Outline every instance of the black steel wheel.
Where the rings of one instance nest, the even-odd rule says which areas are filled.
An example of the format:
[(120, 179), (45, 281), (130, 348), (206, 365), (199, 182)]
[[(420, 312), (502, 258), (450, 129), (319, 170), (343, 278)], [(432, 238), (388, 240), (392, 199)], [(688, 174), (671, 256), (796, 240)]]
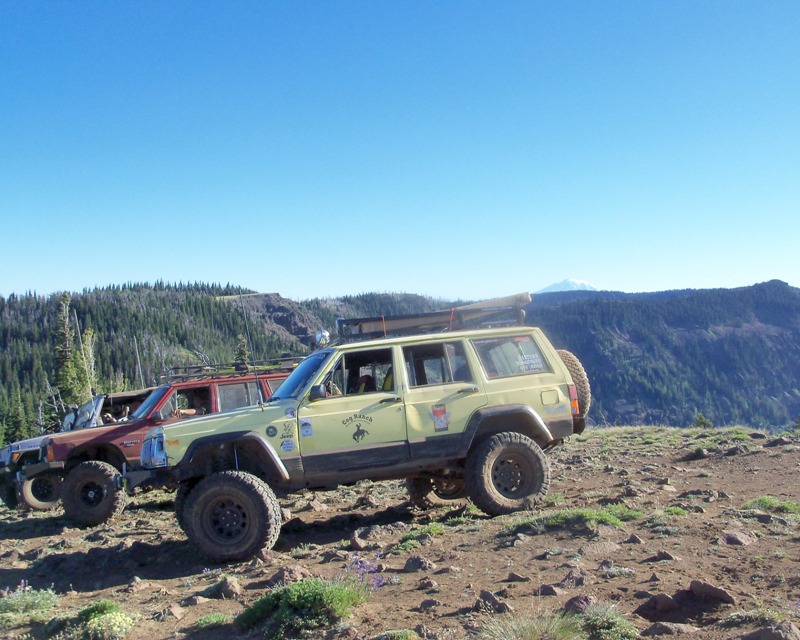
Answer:
[(501, 432), (481, 441), (468, 455), (465, 468), (465, 479), (468, 494), (478, 508), (489, 515), (500, 515), (531, 508), (542, 501), (549, 490), (550, 478), (548, 461), (540, 447), (525, 435), (515, 432)]

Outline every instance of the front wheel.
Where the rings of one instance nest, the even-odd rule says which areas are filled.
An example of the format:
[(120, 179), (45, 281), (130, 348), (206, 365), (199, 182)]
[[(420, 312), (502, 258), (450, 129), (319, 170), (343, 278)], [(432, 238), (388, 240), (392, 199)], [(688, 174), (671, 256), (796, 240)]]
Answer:
[(465, 469), (465, 478), (468, 494), (478, 508), (488, 515), (501, 515), (532, 508), (543, 500), (547, 494), (550, 482), (549, 464), (542, 450), (533, 440), (522, 434), (514, 432), (500, 432), (480, 442), (467, 458)]
[(52, 474), (43, 474), (29, 479), (25, 479), (18, 487), (18, 497), (20, 505), (24, 507), (28, 507), (35, 510), (50, 510), (56, 507), (60, 501), (62, 484), (62, 477)]
[(109, 463), (93, 460), (80, 463), (68, 473), (64, 481), (62, 496), (63, 504), (66, 516), (81, 526), (95, 526), (114, 518), (122, 512), (126, 503), (126, 493), (116, 487), (115, 478), (119, 473), (117, 469)]
[(190, 492), (183, 511), (183, 522), (187, 536), (205, 557), (218, 562), (246, 560), (263, 548), (272, 548), (277, 540), (281, 525), (281, 510), (275, 495), (268, 485), (258, 478), (248, 473), (240, 471), (223, 471), (204, 478)]
[(413, 477), (406, 479), (406, 486), (409, 496), (410, 502), (419, 509), (425, 510), (444, 506), (455, 507), (461, 506), (466, 503), (466, 490), (464, 480), (460, 478), (446, 479), (437, 479)]

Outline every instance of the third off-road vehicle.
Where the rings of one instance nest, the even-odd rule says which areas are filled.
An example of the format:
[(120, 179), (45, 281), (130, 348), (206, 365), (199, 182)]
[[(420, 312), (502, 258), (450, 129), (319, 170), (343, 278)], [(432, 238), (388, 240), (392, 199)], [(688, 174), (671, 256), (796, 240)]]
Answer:
[[(440, 315), (437, 323), (422, 317), (361, 319), (339, 323), (340, 343), (320, 349), (305, 359), (264, 406), (198, 418), (152, 430), (145, 438), (141, 460), (142, 471), (128, 475), (129, 487), (145, 481), (177, 482), (176, 516), (189, 537), (202, 553), (217, 561), (244, 559), (277, 541), (282, 516), (274, 492), (330, 488), (361, 480), (405, 479), (412, 502), (422, 508), (469, 498), (484, 512), (493, 516), (533, 507), (545, 497), (550, 481), (546, 451), (582, 429), (590, 401), (589, 383), (580, 362), (569, 352), (557, 352), (540, 330), (529, 326), (451, 330), (474, 315), (468, 306)], [(437, 326), (445, 332), (421, 333)]]

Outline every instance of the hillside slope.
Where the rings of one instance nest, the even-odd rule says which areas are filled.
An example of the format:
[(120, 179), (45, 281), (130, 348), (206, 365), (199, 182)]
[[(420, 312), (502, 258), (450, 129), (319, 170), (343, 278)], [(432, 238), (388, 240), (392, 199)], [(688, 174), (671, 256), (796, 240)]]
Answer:
[(528, 309), (528, 322), (542, 327), (556, 345), (570, 348), (581, 358), (592, 383), (594, 399), (592, 417), (597, 423), (690, 425), (699, 411), (716, 424), (787, 425), (800, 416), (800, 290), (777, 280), (745, 288), (666, 292), (658, 294), (610, 294), (606, 292), (570, 292), (559, 299), (534, 300)]

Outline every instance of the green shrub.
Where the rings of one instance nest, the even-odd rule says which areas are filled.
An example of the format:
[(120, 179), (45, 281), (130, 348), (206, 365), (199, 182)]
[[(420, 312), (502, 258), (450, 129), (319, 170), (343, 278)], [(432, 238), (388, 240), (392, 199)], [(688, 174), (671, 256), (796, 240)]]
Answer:
[(37, 616), (49, 612), (57, 603), (58, 598), (52, 589), (38, 590), (30, 588), (26, 581), (22, 581), (15, 590), (11, 592), (4, 598), (0, 598), (0, 622), (12, 622), (20, 616)]
[(97, 602), (81, 610), (77, 616), (78, 621), (83, 625), (95, 618), (105, 614), (112, 613), (120, 611), (120, 606), (116, 603), (107, 599), (102, 599)]
[(90, 619), (84, 627), (83, 636), (84, 640), (122, 640), (129, 634), (133, 627), (134, 623), (133, 619), (120, 611), (112, 611), (112, 612), (99, 615)]
[(223, 613), (212, 613), (201, 617), (196, 621), (195, 626), (198, 629), (210, 629), (222, 626), (229, 623), (231, 620), (231, 616)]
[(252, 606), (244, 611), (235, 618), (234, 623), (245, 629), (251, 629), (263, 623), (268, 623), (271, 632), (277, 636), (334, 625), (349, 615), (354, 607), (367, 599), (368, 590), (353, 580), (332, 581), (310, 578), (274, 589), (254, 602)]
[(581, 623), (584, 630), (588, 635), (589, 640), (635, 640), (640, 637), (638, 629), (611, 606), (601, 603), (588, 606), (581, 615)]
[(766, 512), (774, 512), (788, 514), (796, 514), (800, 513), (800, 504), (789, 501), (781, 501), (777, 498), (770, 496), (762, 496), (749, 501), (740, 508), (746, 510), (758, 510)]
[(414, 630), (391, 630), (380, 634), (372, 640), (421, 640), (421, 637)]

